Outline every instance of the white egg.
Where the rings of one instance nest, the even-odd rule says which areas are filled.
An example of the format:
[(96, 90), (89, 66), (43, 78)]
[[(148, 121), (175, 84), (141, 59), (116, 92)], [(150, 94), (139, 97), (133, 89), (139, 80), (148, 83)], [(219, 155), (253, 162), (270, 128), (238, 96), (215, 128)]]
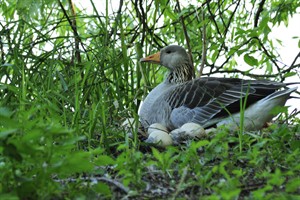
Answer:
[(147, 140), (145, 140), (145, 142), (158, 145), (159, 146), (164, 147), (169, 146), (173, 144), (173, 141), (171, 137), (168, 133), (164, 131), (157, 130), (152, 132), (151, 132)]
[(200, 125), (195, 123), (187, 123), (183, 125), (180, 129), (185, 132), (186, 135), (193, 138), (195, 137), (200, 138), (206, 135), (204, 128)]
[(206, 136), (205, 130), (204, 129), (201, 125), (194, 123), (187, 123), (182, 126), (181, 127), (170, 132), (170, 135), (173, 140), (174, 144), (178, 144), (188, 140), (190, 139), (201, 138), (205, 136)]

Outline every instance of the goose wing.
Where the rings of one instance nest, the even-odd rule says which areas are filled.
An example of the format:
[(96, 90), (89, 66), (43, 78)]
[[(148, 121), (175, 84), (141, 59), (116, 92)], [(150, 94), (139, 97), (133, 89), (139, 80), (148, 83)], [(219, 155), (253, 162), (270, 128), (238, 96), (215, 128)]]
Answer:
[(263, 81), (245, 80), (234, 78), (211, 78), (202, 78), (193, 80), (177, 86), (167, 93), (165, 99), (171, 108), (170, 120), (174, 127), (179, 127), (188, 122), (194, 122), (206, 127), (212, 125), (212, 121), (217, 124), (218, 120), (240, 111), (240, 100), (245, 98), (247, 95), (246, 107), (271, 94), (280, 88), (284, 86), (284, 84), (270, 81)]

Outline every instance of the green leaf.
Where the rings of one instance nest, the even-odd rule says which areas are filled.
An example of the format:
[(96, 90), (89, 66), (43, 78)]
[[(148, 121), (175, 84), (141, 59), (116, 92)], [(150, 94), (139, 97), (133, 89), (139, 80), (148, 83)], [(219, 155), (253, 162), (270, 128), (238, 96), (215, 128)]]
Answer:
[(207, 146), (210, 142), (207, 140), (201, 140), (199, 141), (198, 141), (194, 143), (192, 143), (192, 147), (196, 149), (201, 148), (199, 147)]
[(211, 57), (211, 60), (215, 62), (216, 58), (217, 60), (218, 50), (211, 50), (214, 52)]
[(152, 152), (154, 157), (161, 163), (163, 163), (163, 157), (161, 153), (155, 148), (152, 148)]
[(290, 143), (291, 148), (294, 150), (300, 149), (300, 140), (292, 140)]
[(279, 186), (283, 184), (285, 180), (284, 177), (281, 172), (280, 169), (277, 168), (275, 171), (276, 172), (272, 174), (268, 174), (269, 177), (268, 184), (275, 185), (275, 186)]
[(0, 134), (0, 139), (4, 139), (5, 138), (9, 135), (13, 134), (13, 133), (17, 132), (18, 129), (6, 129), (8, 130), (1, 131)]
[(176, 16), (172, 11), (170, 7), (171, 6), (166, 6), (165, 14), (170, 18), (173, 20), (176, 20), (178, 18)]
[(269, 19), (269, 15), (267, 14), (265, 14), (262, 18), (260, 22), (259, 28), (264, 29), (267, 25), (268, 27)]
[(102, 195), (111, 196), (111, 191), (109, 186), (105, 183), (99, 182), (99, 183), (93, 186), (93, 189), (98, 193)]
[(296, 178), (289, 180), (287, 184), (286, 185), (286, 191), (289, 192), (296, 192), (300, 187), (300, 178), (296, 177), (298, 178)]
[(64, 92), (66, 92), (68, 90), (68, 86), (62, 74), (58, 71), (56, 71), (57, 75), (59, 78)]
[(284, 76), (285, 78), (293, 76), (297, 74), (296, 72), (288, 72), (284, 74)]
[(115, 161), (110, 157), (106, 155), (101, 155), (97, 157), (94, 162), (97, 166), (102, 166), (111, 165), (115, 164)]
[(256, 65), (257, 67), (258, 63), (258, 60), (252, 56), (248, 55), (250, 54), (245, 54), (244, 56), (244, 60), (247, 64), (251, 66), (255, 66)]
[(94, 167), (91, 161), (90, 160), (90, 153), (88, 152), (82, 152), (78, 151), (80, 152), (74, 152), (70, 154), (69, 153), (65, 159), (64, 158), (60, 168), (60, 172), (65, 175), (70, 175), (75, 173), (86, 172), (90, 172), (93, 168)]
[(272, 190), (273, 188), (271, 185), (267, 185), (262, 188), (256, 190), (252, 192), (252, 197), (253, 195), (254, 199), (263, 199), (263, 196), (264, 198), (266, 192)]
[(270, 114), (273, 114), (274, 116), (280, 114), (280, 113), (284, 113), (288, 111), (288, 108), (285, 106), (278, 106), (274, 107), (271, 111)]

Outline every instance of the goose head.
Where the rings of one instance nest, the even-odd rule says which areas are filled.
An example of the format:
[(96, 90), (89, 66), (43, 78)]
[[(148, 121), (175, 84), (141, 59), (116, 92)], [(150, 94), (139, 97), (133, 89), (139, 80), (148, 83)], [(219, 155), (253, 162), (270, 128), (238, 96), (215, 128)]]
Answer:
[(195, 77), (194, 76), (194, 70), (190, 59), (189, 56), (183, 47), (176, 45), (170, 45), (166, 47), (165, 47), (159, 52), (151, 55), (144, 58), (140, 59), (140, 62), (146, 62), (158, 64), (164, 66), (170, 70), (170, 75), (169, 73), (168, 80), (171, 82), (182, 82), (190, 80)]

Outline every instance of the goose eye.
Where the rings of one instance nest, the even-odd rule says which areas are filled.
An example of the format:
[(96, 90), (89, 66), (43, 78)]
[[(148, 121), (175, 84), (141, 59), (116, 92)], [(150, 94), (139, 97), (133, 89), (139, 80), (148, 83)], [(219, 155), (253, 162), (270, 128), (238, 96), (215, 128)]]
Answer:
[(168, 54), (170, 54), (172, 52), (169, 50), (165, 52)]

